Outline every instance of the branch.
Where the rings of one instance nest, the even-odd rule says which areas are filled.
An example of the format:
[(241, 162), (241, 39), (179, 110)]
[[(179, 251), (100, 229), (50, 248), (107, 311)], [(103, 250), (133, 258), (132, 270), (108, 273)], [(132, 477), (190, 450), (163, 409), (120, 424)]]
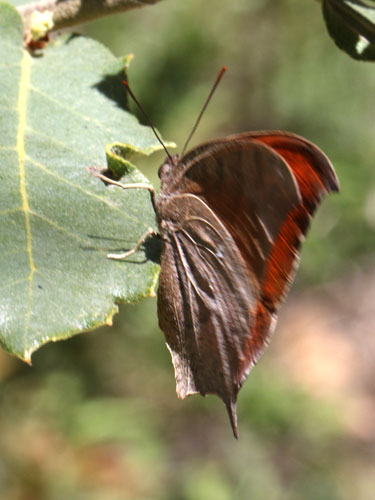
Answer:
[(29, 29), (30, 25), (31, 16), (34, 10), (41, 12), (48, 11), (52, 12), (53, 26), (51, 31), (55, 31), (92, 20), (100, 17), (125, 11), (131, 9), (154, 4), (161, 0), (63, 0), (43, 0), (18, 7), (18, 11), (23, 19), (25, 30)]

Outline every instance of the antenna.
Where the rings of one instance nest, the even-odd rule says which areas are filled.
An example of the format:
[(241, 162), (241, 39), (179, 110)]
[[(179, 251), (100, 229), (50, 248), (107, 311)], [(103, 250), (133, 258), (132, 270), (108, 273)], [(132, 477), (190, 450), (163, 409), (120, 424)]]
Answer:
[(204, 104), (192, 130), (187, 139), (184, 146), (182, 151), (181, 156), (183, 155), (192, 137), (195, 132), (204, 113), (208, 105), (215, 90), (228, 67), (224, 66), (223, 66), (220, 71), (212, 88)]
[(135, 96), (130, 87), (127, 81), (123, 80), (122, 83), (126, 86), (127, 90), (134, 101), (145, 117), (154, 134), (164, 149), (170, 161), (171, 160), (172, 162), (172, 158), (168, 150), (157, 132), (151, 121), (149, 117)]

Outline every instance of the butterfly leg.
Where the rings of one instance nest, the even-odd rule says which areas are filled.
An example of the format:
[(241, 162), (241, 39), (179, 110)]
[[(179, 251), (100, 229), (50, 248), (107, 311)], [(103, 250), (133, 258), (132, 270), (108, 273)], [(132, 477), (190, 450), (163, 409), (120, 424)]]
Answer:
[(113, 180), (106, 176), (98, 172), (92, 171), (94, 170), (89, 170), (91, 174), (107, 183), (107, 184), (111, 184), (119, 187), (123, 189), (146, 189), (150, 192), (151, 200), (153, 206), (155, 211), (156, 201), (156, 197), (154, 188), (151, 184), (141, 183), (127, 184), (123, 184), (117, 181)]
[[(102, 174), (90, 168), (89, 171), (94, 176), (99, 178), (108, 184), (111, 184), (119, 187), (123, 189), (147, 189), (150, 193), (152, 203), (155, 211), (156, 203), (156, 197), (154, 188), (152, 185), (144, 183), (124, 184), (117, 181), (113, 180)], [(106, 256), (110, 259), (117, 260), (123, 260), (137, 252), (148, 237), (152, 235), (158, 235), (150, 226), (139, 240), (134, 248), (126, 252), (118, 254), (113, 254), (111, 253)]]
[(148, 237), (152, 235), (157, 235), (157, 233), (150, 227), (149, 227), (139, 240), (134, 248), (126, 252), (119, 254), (109, 254), (106, 256), (110, 259), (117, 260), (123, 260), (137, 252)]

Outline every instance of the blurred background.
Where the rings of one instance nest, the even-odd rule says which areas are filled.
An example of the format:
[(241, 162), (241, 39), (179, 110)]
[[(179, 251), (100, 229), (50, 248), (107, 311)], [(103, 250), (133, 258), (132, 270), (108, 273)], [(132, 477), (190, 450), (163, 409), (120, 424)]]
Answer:
[[(234, 441), (224, 406), (218, 398), (196, 396), (180, 402), (176, 397), (172, 364), (157, 322), (155, 298), (122, 307), (112, 326), (44, 347), (33, 356), (33, 368), (0, 351), (0, 498), (4, 500), (233, 500), (339, 500), (368, 500), (374, 497), (375, 400), (374, 396), (375, 206), (373, 94), (375, 81), (373, 65), (353, 61), (335, 47), (326, 31), (318, 2), (294, 0), (236, 0), (232, 1), (166, 0), (155, 5), (91, 23), (78, 30), (102, 42), (117, 55), (134, 54), (129, 73), (132, 88), (165, 138), (182, 146), (222, 64), (229, 67), (190, 146), (215, 137), (248, 130), (281, 129), (301, 134), (321, 147), (334, 163), (341, 185), (341, 193), (324, 201), (302, 250), (302, 262), (296, 282), (283, 309), (271, 345), (241, 390), (238, 405), (240, 440)], [(161, 153), (138, 164), (144, 173), (157, 185), (157, 168), (165, 156)], [(124, 140), (121, 129), (117, 140)]]

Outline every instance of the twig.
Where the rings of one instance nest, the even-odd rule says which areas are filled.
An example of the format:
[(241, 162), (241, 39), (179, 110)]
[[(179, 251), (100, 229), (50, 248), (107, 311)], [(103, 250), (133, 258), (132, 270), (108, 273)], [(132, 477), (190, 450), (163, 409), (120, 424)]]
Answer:
[(30, 26), (31, 14), (36, 10), (40, 12), (48, 11), (52, 12), (53, 27), (51, 31), (55, 31), (75, 25), (81, 24), (94, 19), (121, 12), (131, 9), (154, 4), (161, 0), (63, 0), (41, 0), (41, 1), (17, 7), (19, 12), (23, 18), (25, 30), (28, 30)]

